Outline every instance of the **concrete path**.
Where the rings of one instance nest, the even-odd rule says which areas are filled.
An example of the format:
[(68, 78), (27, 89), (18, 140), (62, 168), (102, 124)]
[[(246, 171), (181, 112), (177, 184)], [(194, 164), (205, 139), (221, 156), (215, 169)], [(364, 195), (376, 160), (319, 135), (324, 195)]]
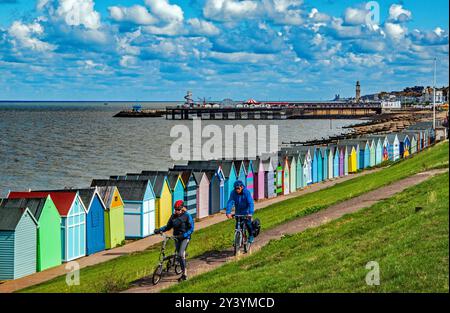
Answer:
[[(123, 246), (109, 250), (104, 251), (85, 257), (76, 260), (81, 268), (83, 268), (111, 260), (121, 256), (136, 252), (142, 251), (162, 241), (161, 236), (149, 236), (149, 237), (131, 242)], [(66, 263), (62, 265), (15, 280), (0, 283), (0, 293), (8, 293), (23, 289), (52, 279), (68, 273), (70, 269), (66, 269)], [(331, 187), (337, 184), (357, 177), (362, 176), (379, 171), (381, 168), (368, 170), (355, 174), (316, 184), (288, 195), (279, 196), (275, 198), (262, 200), (255, 203), (255, 210), (259, 210), (275, 203)], [(219, 213), (196, 222), (195, 227), (198, 230), (226, 220), (225, 214)]]
[[(304, 217), (302, 217), (274, 228), (270, 230), (262, 232), (253, 245), (251, 251), (254, 252), (260, 249), (264, 246), (271, 240), (278, 240), (285, 235), (298, 233), (310, 228), (316, 227), (341, 217), (346, 214), (352, 213), (364, 208), (369, 207), (378, 202), (389, 198), (403, 191), (408, 188), (419, 184), (435, 175), (443, 173), (448, 171), (448, 169), (441, 169), (424, 172), (417, 174), (394, 183), (332, 206), (328, 208)], [(192, 277), (212, 270), (223, 265), (228, 262), (235, 260), (232, 248), (218, 252), (212, 252), (188, 261), (188, 276)], [(157, 292), (170, 286), (177, 283), (178, 276), (172, 275), (164, 276), (159, 284), (154, 287), (151, 281), (151, 277), (147, 277), (135, 282), (132, 288), (124, 292), (133, 293), (148, 293)], [(245, 257), (244, 254), (239, 257)]]

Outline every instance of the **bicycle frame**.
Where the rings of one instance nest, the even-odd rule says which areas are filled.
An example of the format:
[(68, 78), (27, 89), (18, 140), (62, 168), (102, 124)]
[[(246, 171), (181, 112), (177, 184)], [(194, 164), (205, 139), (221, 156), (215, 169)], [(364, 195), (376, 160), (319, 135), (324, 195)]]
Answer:
[(248, 216), (246, 215), (234, 215), (234, 217), (237, 221), (237, 225), (235, 229), (235, 236), (237, 232), (239, 232), (243, 235), (241, 237), (240, 248), (247, 240), (247, 233), (248, 231), (247, 226), (245, 222), (248, 218)]
[(162, 238), (163, 236), (163, 241), (161, 249), (159, 258), (159, 262), (162, 263), (168, 259), (171, 258), (173, 258), (176, 253), (166, 257), (165, 252), (166, 247), (167, 243), (169, 240), (173, 240), (176, 241), (177, 239), (177, 238), (172, 236), (168, 236), (163, 233), (161, 233)]

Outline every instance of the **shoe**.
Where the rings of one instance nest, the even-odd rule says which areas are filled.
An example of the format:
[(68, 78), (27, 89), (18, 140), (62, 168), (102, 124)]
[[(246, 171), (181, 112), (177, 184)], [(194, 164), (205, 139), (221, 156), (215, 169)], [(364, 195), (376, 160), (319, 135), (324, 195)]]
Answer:
[(178, 282), (181, 282), (187, 280), (187, 276), (186, 275), (182, 275), (178, 280)]
[(250, 236), (248, 240), (248, 243), (252, 244), (254, 241), (254, 236)]

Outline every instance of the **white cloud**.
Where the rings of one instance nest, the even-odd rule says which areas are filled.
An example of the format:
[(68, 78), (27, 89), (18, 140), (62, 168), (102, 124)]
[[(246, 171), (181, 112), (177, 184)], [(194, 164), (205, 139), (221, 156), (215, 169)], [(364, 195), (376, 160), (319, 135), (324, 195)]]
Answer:
[(407, 31), (406, 27), (403, 26), (399, 24), (396, 24), (388, 22), (386, 24), (385, 22), (384, 28), (385, 32), (389, 38), (390, 38), (397, 41), (402, 39), (404, 38)]
[(271, 54), (261, 54), (242, 52), (225, 53), (212, 51), (209, 54), (210, 58), (221, 61), (229, 63), (254, 63), (271, 61), (275, 60), (275, 56)]
[(164, 21), (173, 22), (173, 21), (182, 22), (184, 18), (184, 14), (182, 9), (178, 5), (174, 5), (170, 4), (168, 0), (145, 0), (145, 2), (151, 9), (152, 13)]
[(308, 18), (311, 19), (316, 22), (325, 22), (330, 20), (330, 17), (326, 14), (319, 12), (317, 8), (313, 8), (308, 15)]
[(389, 16), (388, 20), (392, 22), (404, 22), (409, 20), (413, 17), (411, 11), (404, 9), (402, 5), (396, 4), (392, 4), (389, 9)]
[(35, 37), (38, 36), (43, 35), (44, 31), (43, 27), (39, 23), (35, 22), (30, 24), (24, 24), (19, 21), (14, 21), (8, 30), (8, 34), (12, 37), (12, 42), (14, 46), (18, 47), (27, 48), (33, 50), (42, 52), (54, 50), (56, 47)]
[(135, 56), (125, 55), (123, 56), (122, 56), (119, 62), (119, 64), (123, 67), (132, 67), (136, 65), (138, 61), (138, 60)]
[(127, 7), (113, 6), (108, 8), (111, 17), (114, 21), (121, 22), (129, 22), (140, 25), (147, 25), (156, 23), (157, 19), (151, 15), (148, 11), (146, 7), (138, 5), (133, 5), (135, 6)]
[(96, 29), (100, 28), (101, 24), (100, 19), (100, 15), (94, 8), (94, 0), (59, 0), (57, 9), (54, 12), (55, 16), (65, 21), (66, 24), (72, 26), (78, 26), (82, 25), (88, 29)]
[(250, 17), (255, 14), (258, 8), (257, 2), (250, 0), (239, 1), (233, 0), (207, 0), (204, 7), (203, 12), (206, 17), (212, 19), (230, 21), (234, 19), (239, 19), (247, 17)]
[(344, 14), (344, 20), (345, 24), (352, 25), (358, 25), (365, 24), (366, 22), (366, 17), (368, 13), (367, 10), (360, 9), (356, 8), (347, 8)]
[(187, 21), (188, 25), (190, 25), (192, 34), (200, 35), (213, 36), (217, 35), (221, 32), (220, 31), (215, 25), (210, 22), (198, 19), (199, 18), (192, 18)]

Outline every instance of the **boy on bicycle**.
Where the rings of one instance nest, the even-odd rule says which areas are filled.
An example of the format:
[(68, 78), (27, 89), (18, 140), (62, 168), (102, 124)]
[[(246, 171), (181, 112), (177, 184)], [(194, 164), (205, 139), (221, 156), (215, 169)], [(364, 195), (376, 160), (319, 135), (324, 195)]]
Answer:
[(174, 213), (169, 219), (167, 225), (155, 230), (154, 233), (157, 234), (161, 232), (165, 232), (173, 228), (173, 236), (177, 238), (175, 242), (177, 252), (180, 258), (180, 262), (181, 268), (183, 272), (182, 276), (177, 281), (182, 281), (187, 279), (186, 256), (186, 251), (192, 234), (194, 230), (194, 222), (191, 216), (187, 211), (182, 200), (177, 200), (174, 205)]
[(230, 197), (227, 204), (226, 213), (227, 218), (231, 219), (233, 217), (231, 213), (233, 206), (235, 207), (235, 215), (247, 215), (246, 224), (249, 234), (248, 242), (252, 244), (254, 240), (252, 222), (252, 216), (254, 212), (254, 202), (251, 194), (246, 188), (242, 181), (238, 180), (234, 184), (234, 189), (231, 193)]

